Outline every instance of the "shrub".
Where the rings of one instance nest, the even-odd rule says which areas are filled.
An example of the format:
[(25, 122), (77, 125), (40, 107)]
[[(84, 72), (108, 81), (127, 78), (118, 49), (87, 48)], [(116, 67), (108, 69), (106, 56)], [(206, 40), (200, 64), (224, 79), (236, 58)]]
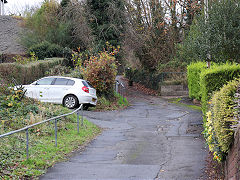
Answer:
[(240, 54), (240, 36), (239, 32), (240, 28), (240, 23), (238, 19), (240, 18), (240, 10), (239, 1), (233, 0), (225, 0), (223, 1), (213, 1), (209, 2), (209, 9), (208, 13), (209, 17), (207, 22), (203, 13), (198, 17), (194, 21), (187, 36), (183, 42), (178, 47), (177, 58), (178, 56), (179, 61), (185, 61), (190, 62), (194, 59), (207, 59), (209, 53), (211, 56), (211, 60), (215, 62), (225, 62), (228, 60), (239, 62)]
[(21, 42), (26, 48), (30, 48), (30, 47), (43, 41), (48, 41), (48, 42), (60, 45), (62, 47), (68, 47), (72, 49), (79, 46), (83, 49), (88, 49), (92, 45), (93, 39), (90, 28), (88, 25), (85, 14), (86, 14), (85, 6), (83, 2), (74, 1), (74, 3), (68, 3), (62, 8), (57, 0), (45, 0), (41, 5), (41, 7), (32, 9), (25, 11), (25, 16), (23, 24), (25, 30), (21, 37)]
[(174, 58), (168, 62), (163, 64), (164, 63), (159, 63), (158, 66), (157, 71), (160, 72), (185, 72), (186, 70), (187, 64), (186, 62), (182, 62), (177, 59), (178, 58)]
[(161, 79), (161, 74), (156, 74), (152, 72), (147, 71), (143, 69), (131, 69), (129, 68), (125, 70), (125, 75), (129, 80), (134, 82), (139, 83), (147, 87), (152, 89), (157, 90), (159, 89), (159, 83), (161, 82), (162, 78)]
[(91, 82), (91, 83), (97, 91), (100, 96), (104, 96), (108, 98), (109, 100), (114, 94), (114, 85), (117, 73), (117, 69), (116, 60), (114, 56), (115, 51), (111, 52), (105, 51), (99, 53), (98, 54), (97, 56), (91, 56), (88, 61), (87, 59), (84, 64), (85, 66), (86, 67), (82, 67), (83, 77), (89, 81)]
[(202, 62), (194, 62), (187, 66), (187, 76), (188, 82), (189, 96), (190, 98), (194, 98), (200, 100), (201, 100), (201, 94), (200, 79), (200, 75), (202, 71), (203, 70), (207, 68), (206, 65), (206, 63)]
[(223, 160), (226, 153), (228, 152), (229, 148), (233, 141), (233, 136), (234, 132), (231, 128), (231, 125), (235, 124), (235, 115), (236, 109), (235, 111), (236, 104), (234, 100), (234, 98), (237, 88), (239, 85), (240, 81), (238, 80), (233, 80), (227, 84), (222, 87), (219, 91), (215, 92), (210, 102), (209, 101), (210, 106), (209, 110), (207, 114), (207, 121), (205, 125), (205, 132), (204, 130), (205, 137), (209, 146), (209, 150), (214, 153), (214, 158), (219, 161)]
[(67, 48), (64, 48), (56, 44), (52, 44), (46, 41), (36, 44), (30, 47), (28, 51), (28, 54), (35, 53), (36, 56), (40, 59), (55, 57), (62, 57), (69, 56), (69, 54), (71, 51), (72, 50), (67, 50)]
[(3, 79), (8, 82), (11, 82), (13, 78), (19, 83), (22, 84), (27, 84), (32, 82), (46, 75), (47, 70), (60, 64), (64, 64), (66, 61), (66, 59), (60, 58), (55, 58), (51, 59), (48, 59), (44, 61), (39, 61), (31, 63), (24, 65), (16, 63), (8, 63), (0, 64), (0, 75), (2, 78)]
[(212, 66), (210, 69), (203, 70), (200, 75), (201, 97), (202, 109), (204, 115), (206, 114), (208, 105), (208, 102), (211, 96), (211, 95), (214, 91), (218, 91), (221, 87), (229, 81), (233, 80), (234, 78), (238, 78), (240, 75), (240, 65), (236, 64), (227, 63), (225, 64)]
[(156, 73), (142, 69), (138, 69), (132, 70), (131, 68), (127, 68), (125, 71), (125, 75), (129, 80), (143, 85), (148, 88), (155, 90), (159, 90), (160, 89), (160, 85), (184, 85), (188, 84), (185, 82), (187, 81), (185, 73), (179, 72), (166, 72)]
[(18, 55), (17, 55), (14, 57), (12, 58), (14, 59), (16, 63), (22, 64), (26, 64), (31, 62), (38, 61), (38, 59), (33, 51), (32, 53), (31, 51), (30, 56), (29, 58)]
[(71, 68), (66, 66), (61, 65), (63, 64), (58, 64), (60, 65), (57, 65), (51, 68), (47, 71), (45, 73), (46, 75), (51, 76), (66, 76), (67, 73), (68, 75), (71, 71)]

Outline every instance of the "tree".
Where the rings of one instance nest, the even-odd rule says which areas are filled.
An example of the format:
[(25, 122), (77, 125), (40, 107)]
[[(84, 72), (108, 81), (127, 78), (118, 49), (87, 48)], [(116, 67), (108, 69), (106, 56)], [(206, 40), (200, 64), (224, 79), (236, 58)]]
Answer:
[(125, 30), (125, 11), (124, 4), (123, 0), (87, 0), (86, 3), (86, 7), (88, 10), (88, 17), (90, 26), (92, 30), (92, 32), (95, 37), (95, 43), (96, 49), (97, 51), (101, 50), (105, 47), (105, 43), (108, 42), (115, 47), (122, 44), (121, 43)]
[(67, 7), (67, 5), (72, 1), (70, 0), (62, 0), (60, 4), (62, 8), (63, 7)]
[(69, 0), (62, 0), (61, 5), (55, 0), (45, 0), (40, 7), (31, 13), (29, 13), (25, 21), (25, 27), (30, 31), (25, 31), (22, 38), (22, 43), (28, 48), (34, 45), (47, 41), (51, 43), (59, 45), (63, 47), (68, 47), (72, 49), (75, 49), (79, 47), (83, 50), (89, 48), (92, 44), (93, 39), (85, 17), (84, 7), (81, 3), (76, 1), (72, 2)]
[(210, 54), (211, 56), (211, 60), (215, 62), (235, 61), (239, 62), (240, 56), (240, 0), (224, 0), (218, 1), (211, 2), (209, 7), (208, 14), (208, 19), (206, 20), (203, 14), (197, 18), (191, 27), (189, 34), (183, 43), (179, 47), (179, 59), (191, 61), (194, 60), (207, 60), (207, 55)]
[(134, 1), (129, 0), (126, 6), (127, 8), (128, 19), (127, 34), (126, 32), (125, 47), (127, 53), (133, 50), (135, 54), (138, 58), (143, 68), (152, 71), (156, 70), (159, 63), (165, 63), (169, 61), (173, 53), (174, 45), (171, 38), (170, 27), (165, 18), (165, 10), (161, 1), (162, 0), (132, 0)]

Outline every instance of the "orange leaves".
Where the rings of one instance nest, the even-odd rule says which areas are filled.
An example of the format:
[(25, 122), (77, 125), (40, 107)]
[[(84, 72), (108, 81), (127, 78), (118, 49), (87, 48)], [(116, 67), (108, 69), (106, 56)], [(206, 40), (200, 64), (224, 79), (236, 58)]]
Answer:
[(107, 51), (105, 50), (101, 52), (96, 56), (90, 56), (90, 58), (89, 59), (85, 61), (84, 66), (82, 69), (83, 74), (84, 78), (91, 82), (95, 89), (96, 87), (97, 92), (101, 94), (106, 94), (111, 92), (109, 91), (113, 91), (113, 87), (117, 73), (117, 63), (115, 57), (116, 53), (117, 54), (120, 47), (116, 48), (112, 48), (112, 51)]

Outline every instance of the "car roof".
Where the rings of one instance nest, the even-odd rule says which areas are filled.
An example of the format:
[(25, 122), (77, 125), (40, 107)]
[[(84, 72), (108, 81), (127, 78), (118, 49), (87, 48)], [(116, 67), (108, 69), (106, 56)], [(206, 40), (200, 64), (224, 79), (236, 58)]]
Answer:
[(78, 80), (82, 81), (86, 81), (84, 79), (76, 78), (69, 77), (61, 76), (45, 76), (47, 77), (43, 77), (40, 79), (47, 78), (64, 78), (74, 80), (80, 81)]

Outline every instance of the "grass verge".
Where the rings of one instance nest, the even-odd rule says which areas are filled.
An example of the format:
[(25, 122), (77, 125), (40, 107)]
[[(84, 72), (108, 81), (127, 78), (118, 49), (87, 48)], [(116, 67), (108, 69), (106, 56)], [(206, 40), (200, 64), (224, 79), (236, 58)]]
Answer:
[(77, 124), (74, 122), (66, 122), (63, 127), (59, 122), (58, 128), (59, 128), (57, 140), (58, 146), (55, 148), (54, 126), (53, 122), (48, 124), (53, 128), (47, 132), (30, 132), (29, 137), (30, 142), (29, 147), (29, 160), (26, 159), (26, 138), (25, 133), (13, 135), (9, 137), (3, 138), (0, 139), (0, 150), (1, 154), (0, 161), (0, 175), (1, 179), (37, 179), (41, 175), (45, 173), (49, 167), (53, 166), (57, 162), (62, 161), (67, 159), (72, 152), (80, 148), (85, 146), (88, 142), (95, 138), (101, 131), (101, 129), (87, 120), (84, 120), (84, 126), (80, 128), (80, 134), (77, 133)]
[(202, 110), (200, 106), (187, 104), (181, 102), (182, 100), (182, 98), (171, 98), (173, 99), (169, 99), (168, 102), (176, 104), (181, 106), (188, 107), (188, 108), (200, 111)]

